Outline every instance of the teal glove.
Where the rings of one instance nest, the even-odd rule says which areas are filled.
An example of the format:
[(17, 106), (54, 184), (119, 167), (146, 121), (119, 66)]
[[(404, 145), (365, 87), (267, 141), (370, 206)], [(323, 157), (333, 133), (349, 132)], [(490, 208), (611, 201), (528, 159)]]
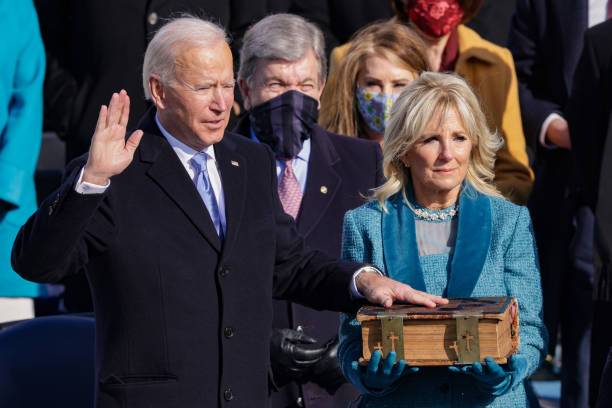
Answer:
[(503, 395), (513, 388), (525, 378), (528, 365), (526, 358), (520, 355), (513, 355), (508, 360), (507, 370), (505, 370), (490, 357), (485, 357), (485, 366), (479, 362), (461, 367), (450, 366), (449, 369), (452, 372), (465, 374), (470, 376), (476, 380), (478, 388), (483, 392), (489, 395), (495, 396), (499, 396)]
[(352, 367), (353, 373), (358, 377), (360, 381), (368, 390), (376, 392), (388, 390), (392, 386), (400, 379), (405, 372), (418, 372), (418, 367), (408, 367), (405, 360), (399, 360), (396, 365), (396, 352), (389, 352), (387, 358), (383, 360), (381, 351), (376, 350), (372, 355), (367, 367), (359, 366), (357, 361), (352, 361)]

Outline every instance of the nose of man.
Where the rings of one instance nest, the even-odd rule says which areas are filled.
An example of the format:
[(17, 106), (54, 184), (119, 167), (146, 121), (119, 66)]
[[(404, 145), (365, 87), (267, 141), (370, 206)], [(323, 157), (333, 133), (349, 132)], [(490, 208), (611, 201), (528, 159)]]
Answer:
[(210, 106), (211, 110), (212, 110), (218, 113), (223, 113), (227, 111), (229, 107), (226, 100), (226, 96), (223, 89), (217, 86), (213, 92), (213, 98), (212, 102)]

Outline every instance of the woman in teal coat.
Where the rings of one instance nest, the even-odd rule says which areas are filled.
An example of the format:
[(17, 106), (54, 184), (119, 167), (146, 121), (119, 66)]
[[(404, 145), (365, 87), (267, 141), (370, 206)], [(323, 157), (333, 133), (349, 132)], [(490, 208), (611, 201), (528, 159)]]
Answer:
[[(31, 298), (41, 295), (41, 286), (21, 279), (11, 268), (10, 255), (14, 239), (20, 227), (37, 208), (34, 181), (34, 174), (40, 146), (42, 131), (42, 89), (45, 70), (45, 56), (35, 10), (31, 0), (0, 0), (0, 36), (2, 43), (0, 50), (0, 242), (0, 298)], [(14, 307), (2, 300), (3, 311)]]
[(408, 367), (404, 361), (395, 362), (395, 355), (392, 351), (385, 360), (377, 350), (366, 368), (356, 362), (362, 354), (360, 325), (351, 314), (341, 317), (339, 356), (344, 375), (362, 391), (360, 407), (524, 407), (529, 405), (523, 382), (540, 364), (544, 355), (546, 333), (542, 321), (542, 300), (537, 256), (528, 209), (505, 200), (493, 184), (495, 152), (501, 144), (500, 138), (487, 128), (484, 115), (472, 90), (458, 76), (426, 72), (405, 90), (394, 106), (390, 122), (385, 134), (384, 165), (387, 182), (374, 191), (370, 202), (346, 214), (344, 223), (343, 258), (372, 264), (389, 276), (426, 292), (450, 298), (485, 296), (514, 296), (519, 302), (521, 341), (518, 352), (503, 366), (490, 359), (462, 367)]

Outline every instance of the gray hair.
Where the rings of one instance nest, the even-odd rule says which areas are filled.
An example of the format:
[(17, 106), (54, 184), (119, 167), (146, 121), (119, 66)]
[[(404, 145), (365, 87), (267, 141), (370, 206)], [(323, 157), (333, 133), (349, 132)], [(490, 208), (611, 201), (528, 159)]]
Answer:
[(250, 84), (254, 73), (256, 64), (259, 59), (277, 59), (289, 61), (296, 61), (304, 57), (307, 52), (312, 49), (319, 63), (319, 79), (322, 84), (327, 75), (327, 62), (324, 38), (320, 29), (300, 16), (282, 13), (268, 16), (256, 23), (247, 30), (243, 38), (243, 42), (240, 54), (240, 67), (238, 73), (238, 78), (243, 79)]
[(229, 44), (229, 39), (224, 29), (213, 22), (185, 14), (178, 18), (172, 19), (157, 31), (146, 49), (143, 66), (143, 86), (146, 99), (151, 99), (149, 87), (149, 80), (152, 75), (158, 75), (162, 83), (169, 83), (175, 80), (175, 62), (180, 53), (184, 50), (185, 46), (200, 47), (208, 47), (212, 44), (221, 41)]
[(383, 169), (388, 181), (374, 190), (370, 198), (379, 202), (382, 208), (386, 211), (385, 200), (401, 191), (404, 195), (409, 175), (400, 159), (420, 138), (430, 121), (439, 114), (442, 119), (448, 111), (455, 110), (462, 122), (468, 137), (472, 143), (472, 149), (466, 179), (477, 191), (490, 196), (502, 197), (493, 183), (496, 152), (503, 144), (503, 140), (499, 134), (490, 130), (478, 99), (469, 85), (459, 75), (430, 72), (426, 72), (407, 86), (393, 106), (389, 123), (385, 130), (383, 152)]

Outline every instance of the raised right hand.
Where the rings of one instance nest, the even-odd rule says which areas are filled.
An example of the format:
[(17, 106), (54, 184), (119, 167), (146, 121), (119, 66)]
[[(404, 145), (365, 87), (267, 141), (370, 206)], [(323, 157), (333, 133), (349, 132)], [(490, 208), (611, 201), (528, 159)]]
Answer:
[(88, 159), (84, 169), (82, 181), (100, 185), (106, 185), (111, 177), (121, 173), (131, 163), (135, 151), (138, 146), (143, 135), (141, 130), (134, 131), (126, 141), (125, 137), (129, 114), (130, 100), (127, 91), (123, 90), (119, 93), (113, 93), (108, 108), (104, 105), (101, 107), (95, 131), (91, 142)]

